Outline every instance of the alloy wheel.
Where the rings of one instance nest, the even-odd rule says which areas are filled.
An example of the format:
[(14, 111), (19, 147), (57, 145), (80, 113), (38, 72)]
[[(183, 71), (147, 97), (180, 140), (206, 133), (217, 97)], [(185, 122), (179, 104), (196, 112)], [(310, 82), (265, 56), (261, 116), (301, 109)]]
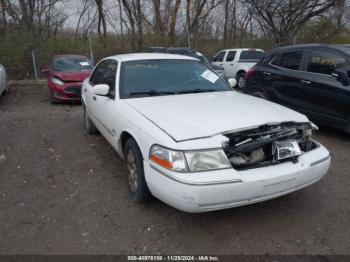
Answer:
[(127, 156), (127, 169), (128, 183), (130, 188), (132, 192), (136, 192), (136, 191), (138, 187), (138, 181), (137, 168), (134, 154), (133, 154), (132, 150), (129, 150)]

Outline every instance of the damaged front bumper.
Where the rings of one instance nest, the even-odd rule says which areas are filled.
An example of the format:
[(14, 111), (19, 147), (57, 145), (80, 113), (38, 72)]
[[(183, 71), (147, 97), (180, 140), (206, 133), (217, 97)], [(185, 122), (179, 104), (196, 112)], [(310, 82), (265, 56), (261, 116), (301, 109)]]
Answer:
[(202, 212), (228, 208), (260, 202), (287, 194), (307, 186), (321, 179), (328, 171), (330, 164), (330, 156), (328, 150), (317, 142), (313, 141), (316, 146), (313, 150), (306, 152), (299, 156), (297, 162), (287, 161), (279, 164), (243, 170), (227, 169), (204, 172), (192, 173), (177, 173), (155, 165), (147, 161), (144, 162), (145, 177), (149, 188), (153, 195), (169, 205), (186, 212)]

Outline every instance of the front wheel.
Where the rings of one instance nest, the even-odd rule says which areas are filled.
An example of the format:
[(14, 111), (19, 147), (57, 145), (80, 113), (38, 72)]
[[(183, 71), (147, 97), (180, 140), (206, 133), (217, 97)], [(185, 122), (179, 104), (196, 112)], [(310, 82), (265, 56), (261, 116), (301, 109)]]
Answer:
[(241, 73), (238, 73), (236, 78), (237, 80), (237, 87), (242, 90), (244, 90), (246, 86), (247, 82), (246, 80), (245, 73), (243, 72), (239, 72)]
[(83, 106), (84, 108), (84, 122), (85, 128), (88, 134), (97, 134), (98, 132), (97, 128), (95, 126), (89, 117), (88, 113), (85, 106)]
[(146, 183), (144, 174), (143, 159), (141, 152), (137, 144), (134, 139), (130, 138), (126, 142), (124, 150), (124, 159), (126, 175), (127, 184), (129, 192), (135, 202), (140, 203), (148, 202), (151, 198), (151, 194)]

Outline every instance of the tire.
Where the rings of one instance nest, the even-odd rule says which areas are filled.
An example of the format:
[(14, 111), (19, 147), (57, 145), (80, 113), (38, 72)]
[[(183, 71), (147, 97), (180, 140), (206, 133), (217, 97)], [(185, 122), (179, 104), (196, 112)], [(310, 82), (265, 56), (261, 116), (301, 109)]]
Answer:
[(84, 122), (85, 128), (88, 134), (98, 134), (98, 131), (96, 127), (91, 120), (88, 115), (87, 110), (86, 112), (86, 108), (84, 105)]
[(236, 78), (237, 80), (237, 86), (240, 90), (244, 90), (246, 88), (247, 82), (246, 84), (245, 72), (241, 72), (239, 73), (238, 73)]
[(134, 201), (138, 203), (143, 203), (148, 202), (151, 198), (151, 194), (146, 183), (144, 174), (143, 159), (141, 152), (137, 144), (133, 138), (129, 138), (126, 142), (124, 149), (124, 165), (126, 173), (126, 181), (129, 193)]

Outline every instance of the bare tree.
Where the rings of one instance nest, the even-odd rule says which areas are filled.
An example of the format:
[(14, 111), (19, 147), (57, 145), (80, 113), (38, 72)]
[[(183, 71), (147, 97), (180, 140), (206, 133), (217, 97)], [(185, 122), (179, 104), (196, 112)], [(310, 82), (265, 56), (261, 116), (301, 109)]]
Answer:
[(253, 8), (261, 26), (266, 28), (273, 37), (276, 43), (288, 43), (293, 42), (293, 39), (305, 23), (309, 21), (309, 20), (322, 14), (330, 8), (334, 6), (337, 2), (343, 0), (246, 0)]
[(130, 26), (129, 31), (131, 38), (131, 48), (133, 49), (142, 50), (143, 48), (143, 23), (145, 19), (142, 9), (143, 7), (141, 3), (141, 0), (122, 0), (123, 5), (126, 16), (128, 20), (129, 28)]
[(224, 2), (224, 0), (187, 0), (186, 3), (186, 25), (185, 32), (186, 30), (190, 33), (189, 34), (193, 36), (194, 44), (197, 42), (200, 31), (201, 25), (206, 23), (204, 23), (206, 19), (213, 10)]
[(95, 0), (97, 6), (98, 16), (98, 28), (97, 26), (98, 33), (101, 37), (101, 26), (102, 28), (102, 34), (103, 38), (106, 38), (106, 34), (107, 30), (106, 21), (103, 6), (103, 0)]

